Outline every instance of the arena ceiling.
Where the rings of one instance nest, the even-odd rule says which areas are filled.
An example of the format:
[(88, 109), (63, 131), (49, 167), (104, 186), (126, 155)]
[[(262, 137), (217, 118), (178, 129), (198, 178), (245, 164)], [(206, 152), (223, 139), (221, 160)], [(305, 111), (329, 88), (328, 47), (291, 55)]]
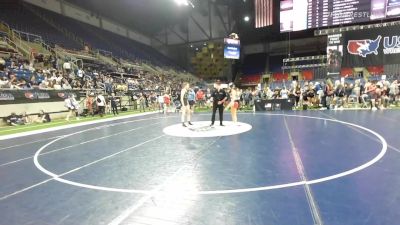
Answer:
[[(86, 1), (78, 0), (64, 0), (79, 6), (92, 12), (113, 20), (119, 23), (142, 32), (150, 36), (160, 31), (164, 26), (169, 25), (176, 24), (183, 20), (188, 14), (190, 10), (196, 10), (189, 7), (178, 7), (173, 0), (84, 0)], [(230, 3), (230, 0), (211, 0), (222, 4)], [(195, 5), (204, 3), (206, 0), (191, 0)]]
[[(83, 0), (63, 0), (72, 3), (99, 15), (106, 17), (126, 26), (139, 31), (149, 36), (153, 36), (166, 26), (178, 24), (185, 20), (188, 16), (191, 10), (199, 10), (200, 7), (190, 8), (192, 7), (178, 7), (173, 0)], [(275, 41), (288, 39), (287, 34), (280, 34), (279, 29), (279, 17), (278, 12), (274, 16), (274, 25), (270, 27), (255, 30), (253, 21), (247, 23), (242, 20), (244, 15), (254, 16), (254, 9), (253, 0), (210, 0), (218, 4), (229, 5), (237, 22), (236, 32), (240, 34), (243, 43), (251, 43), (263, 41)], [(312, 31), (310, 32), (298, 32), (291, 37), (293, 38), (300, 38), (313, 36)], [(191, 0), (195, 6), (201, 4), (207, 3), (207, 0)], [(274, 0), (275, 12), (279, 11), (279, 0)]]

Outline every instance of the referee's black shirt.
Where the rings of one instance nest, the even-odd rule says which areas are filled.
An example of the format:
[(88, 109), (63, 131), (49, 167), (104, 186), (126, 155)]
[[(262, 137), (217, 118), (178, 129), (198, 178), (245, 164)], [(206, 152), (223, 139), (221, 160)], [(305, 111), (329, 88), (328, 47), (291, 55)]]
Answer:
[(226, 90), (220, 89), (219, 91), (216, 89), (214, 89), (211, 96), (213, 97), (213, 101), (214, 103), (218, 103), (218, 101), (220, 101), (227, 97), (227, 95), (225, 91)]

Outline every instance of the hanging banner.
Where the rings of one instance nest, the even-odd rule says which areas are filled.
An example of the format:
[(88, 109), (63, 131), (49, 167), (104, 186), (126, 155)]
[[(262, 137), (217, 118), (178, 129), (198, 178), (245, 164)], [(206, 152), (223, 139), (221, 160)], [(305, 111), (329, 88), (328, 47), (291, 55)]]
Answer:
[(327, 48), (327, 65), (328, 75), (338, 75), (340, 72), (342, 62), (343, 52), (343, 38), (341, 32), (340, 34), (336, 34), (328, 35)]
[(389, 26), (383, 27), (345, 32), (344, 35), (345, 53), (343, 59), (343, 67), (357, 67), (376, 66), (394, 64), (400, 64), (400, 34), (399, 32), (400, 26)]

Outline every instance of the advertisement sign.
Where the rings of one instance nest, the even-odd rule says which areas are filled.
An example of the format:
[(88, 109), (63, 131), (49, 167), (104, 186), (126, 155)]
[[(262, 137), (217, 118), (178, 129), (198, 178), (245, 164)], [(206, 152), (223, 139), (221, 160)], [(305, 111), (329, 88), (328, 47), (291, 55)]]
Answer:
[(9, 104), (23, 104), (30, 103), (47, 102), (51, 102), (64, 101), (69, 95), (74, 94), (76, 99), (79, 100), (79, 92), (70, 90), (36, 90), (0, 90), (0, 105)]
[(383, 27), (364, 30), (351, 31), (344, 33), (344, 39), (345, 53), (343, 59), (343, 67), (360, 67), (381, 65), (394, 64), (400, 64), (400, 35), (398, 32), (400, 26), (391, 26), (389, 27)]

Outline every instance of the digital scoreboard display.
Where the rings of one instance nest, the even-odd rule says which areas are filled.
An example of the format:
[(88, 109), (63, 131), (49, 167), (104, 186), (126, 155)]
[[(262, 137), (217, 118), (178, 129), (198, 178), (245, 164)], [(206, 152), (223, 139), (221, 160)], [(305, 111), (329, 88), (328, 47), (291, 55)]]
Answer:
[(239, 59), (240, 57), (240, 40), (236, 39), (226, 38), (224, 40), (224, 58), (231, 59)]
[(304, 30), (306, 29), (357, 23), (390, 18), (400, 17), (400, 0), (282, 0), (280, 3), (280, 31), (283, 32)]

